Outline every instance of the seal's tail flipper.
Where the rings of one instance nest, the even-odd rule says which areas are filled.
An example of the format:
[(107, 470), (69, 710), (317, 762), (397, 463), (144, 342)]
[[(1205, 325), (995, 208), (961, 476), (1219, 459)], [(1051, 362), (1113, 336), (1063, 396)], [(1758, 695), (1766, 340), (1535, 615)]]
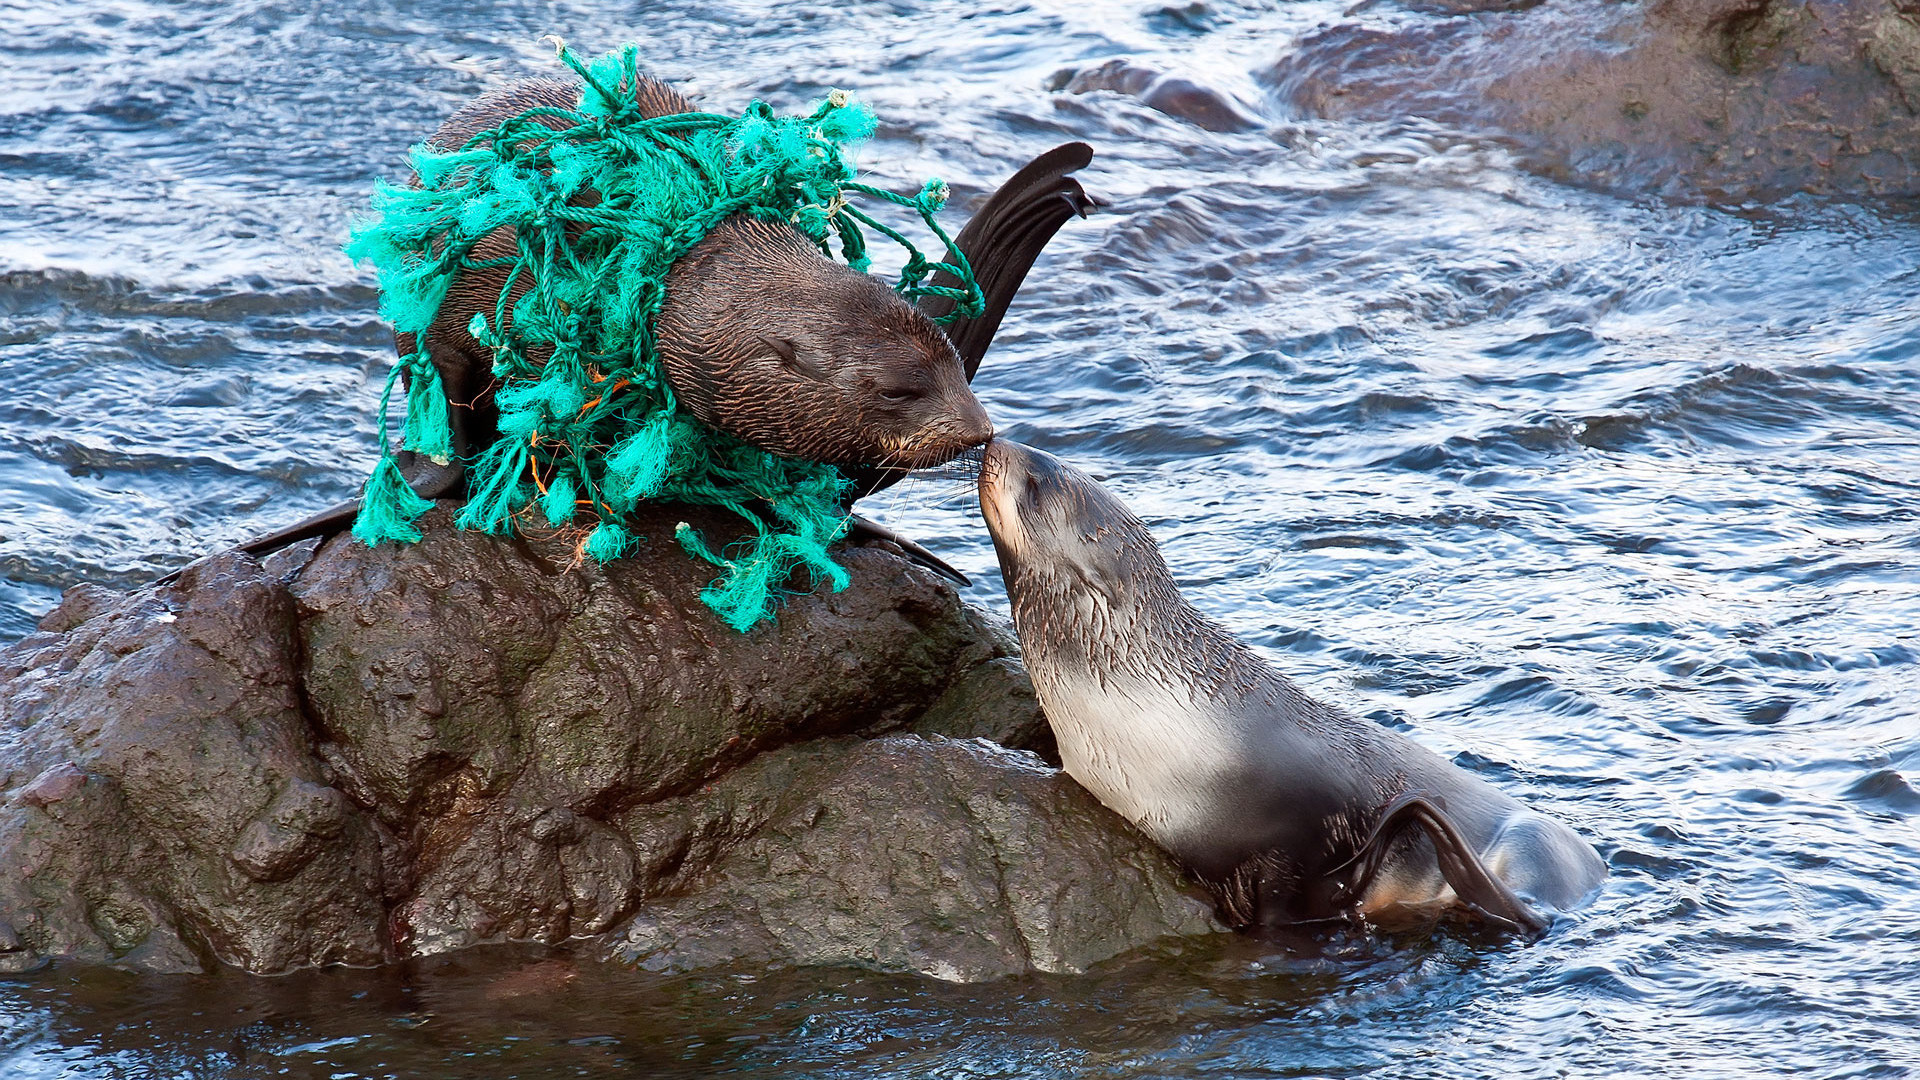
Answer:
[(1433, 845), (1443, 877), (1462, 902), (1495, 924), (1529, 933), (1541, 933), (1549, 925), (1488, 868), (1456, 828), (1440, 802), (1416, 791), (1402, 794), (1388, 804), (1361, 850), (1341, 869), (1342, 895), (1349, 902), (1360, 901), (1396, 838), (1409, 827), (1422, 826)]
[[(955, 238), (955, 245), (968, 257), (986, 304), (980, 316), (958, 319), (947, 327), (947, 333), (964, 363), (969, 381), (973, 377), (1017, 291), (1042, 250), (1065, 222), (1098, 204), (1070, 174), (1089, 165), (1094, 151), (1087, 144), (1075, 142), (1059, 146), (1040, 155), (1000, 186)], [(924, 312), (935, 319), (949, 314), (957, 302), (947, 297), (927, 297), (920, 302)], [(961, 283), (949, 274), (936, 273), (932, 283), (956, 288)]]

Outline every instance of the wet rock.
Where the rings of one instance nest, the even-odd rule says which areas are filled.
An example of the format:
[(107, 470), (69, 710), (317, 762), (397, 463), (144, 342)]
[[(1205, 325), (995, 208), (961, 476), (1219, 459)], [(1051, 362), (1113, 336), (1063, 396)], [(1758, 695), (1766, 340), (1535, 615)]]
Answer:
[[(422, 544), (371, 550), (347, 538), (259, 563), (236, 552), (197, 563), (167, 588), (74, 593), (44, 630), (0, 653), (0, 919), (0, 970), (23, 970), (55, 955), (149, 971), (191, 971), (222, 963), (261, 973), (329, 963), (370, 964), (496, 940), (617, 939), (635, 962), (676, 967), (711, 960), (852, 963), (966, 978), (1024, 970), (1069, 970), (1167, 934), (1211, 931), (1204, 907), (1162, 856), (1063, 777), (1009, 751), (885, 732), (977, 734), (1044, 749), (1050, 744), (1006, 627), (964, 607), (947, 584), (880, 547), (845, 550), (852, 588), (793, 598), (777, 621), (741, 636), (718, 623), (696, 598), (712, 574), (670, 540), (681, 516), (710, 533), (738, 527), (716, 514), (665, 508), (638, 523), (649, 541), (637, 556), (603, 567), (582, 560), (566, 535), (529, 543), (453, 531), (445, 507), (429, 514)], [(754, 948), (724, 947), (728, 912), (755, 912)]]
[(66, 590), (58, 604), (37, 623), (37, 631), (55, 634), (63, 633), (109, 610), (124, 599), (124, 594), (108, 588), (88, 583), (82, 583)]
[(1051, 89), (1077, 94), (1106, 90), (1134, 97), (1156, 111), (1216, 132), (1237, 132), (1257, 129), (1264, 124), (1253, 111), (1226, 92), (1190, 77), (1161, 71), (1126, 58), (1117, 58), (1087, 70), (1068, 69), (1057, 73), (1048, 81)]
[(1775, 199), (1795, 192), (1908, 197), (1920, 192), (1920, 19), (1909, 0), (1657, 0), (1643, 5), (1592, 0), (1524, 7), (1450, 0), (1442, 5), (1367, 3), (1341, 22), (1307, 34), (1260, 77), (1293, 109), (1326, 117), (1386, 120), (1412, 115), (1511, 136), (1528, 162), (1552, 175), (1619, 189), (1725, 200)]
[(320, 538), (309, 538), (272, 552), (261, 559), (262, 571), (268, 576), (286, 583), (291, 581), (316, 553), (321, 542)]
[(342, 816), (326, 840), (281, 869), (294, 883), (262, 882), (230, 858), (258, 817), (271, 815), (285, 791), (326, 788), (299, 696), (292, 599), (247, 557), (232, 554), (203, 563), (173, 587), (124, 596), (84, 598), (98, 613), (62, 634), (29, 638), (0, 655), (0, 785), (11, 793), (0, 818), (0, 911), (29, 951), (151, 970), (193, 971), (215, 961), (261, 971), (330, 962), (371, 963), (386, 958), (378, 893), (378, 844), (367, 822)]
[(265, 883), (285, 881), (314, 859), (332, 841), (339, 838), (354, 818), (353, 810), (343, 795), (335, 789), (293, 778), (261, 816), (248, 824), (230, 852), (230, 859), (256, 881)]
[(1059, 754), (1027, 673), (1016, 658), (995, 658), (983, 662), (957, 678), (911, 730), (917, 733), (961, 739), (985, 739), (1010, 748), (1028, 750), (1057, 767)]
[(1011, 749), (1031, 751), (1056, 768), (1059, 764), (1058, 750), (1027, 673), (1020, 662), (1018, 640), (1009, 622), (969, 607), (965, 612), (979, 633), (979, 652), (910, 729), (915, 733), (959, 739), (985, 739)]
[(1168, 857), (1113, 826), (1112, 815), (1072, 781), (1032, 757), (987, 743), (900, 736), (876, 741), (845, 740), (789, 749), (729, 776), (692, 805), (670, 809), (687, 833), (723, 833), (746, 823), (747, 839), (732, 846), (684, 895), (645, 904), (617, 935), (610, 956), (654, 971), (780, 959), (812, 964), (853, 964), (965, 982), (1028, 971), (1073, 972), (1169, 934), (1203, 934), (1218, 930), (1206, 899), (1182, 887)]
[(42, 808), (55, 804), (77, 793), (86, 783), (87, 774), (70, 761), (64, 761), (49, 768), (20, 790), (16, 798), (21, 804)]

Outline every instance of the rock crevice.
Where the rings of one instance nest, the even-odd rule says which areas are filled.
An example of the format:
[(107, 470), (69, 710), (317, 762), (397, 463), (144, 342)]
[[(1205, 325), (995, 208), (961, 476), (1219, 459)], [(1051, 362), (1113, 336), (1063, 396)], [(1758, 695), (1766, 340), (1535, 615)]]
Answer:
[(846, 550), (851, 589), (793, 598), (777, 622), (741, 636), (718, 623), (696, 599), (709, 574), (670, 543), (682, 507), (640, 523), (653, 542), (621, 563), (580, 565), (565, 540), (511, 541), (455, 531), (441, 507), (418, 546), (370, 549), (343, 537), (256, 560), (235, 552), (196, 564), (173, 585), (124, 594), (80, 586), (0, 663), (0, 969), (22, 970), (56, 956), (150, 971), (200, 970), (219, 963), (263, 973), (334, 963), (367, 965), (494, 940), (602, 939), (608, 957), (659, 970), (713, 963), (849, 963), (967, 980), (1030, 970), (1071, 971), (1163, 936), (1216, 931), (1206, 904), (1162, 854), (1026, 749), (1050, 752), (1047, 731), (1006, 630), (963, 604), (946, 584), (880, 546)]

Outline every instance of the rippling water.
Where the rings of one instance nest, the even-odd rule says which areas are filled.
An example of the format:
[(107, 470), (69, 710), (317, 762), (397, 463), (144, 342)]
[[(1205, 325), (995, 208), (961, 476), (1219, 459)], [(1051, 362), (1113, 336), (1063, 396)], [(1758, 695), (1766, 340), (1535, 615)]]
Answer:
[[(1598, 900), (1534, 945), (1455, 932), (1276, 949), (1233, 939), (1088, 975), (962, 987), (834, 970), (652, 977), (503, 948), (386, 972), (163, 979), (58, 969), (0, 986), (0, 1073), (24, 1076), (563, 1076), (614, 1070), (789, 1076), (1588, 1076), (1909, 1075), (1920, 1051), (1920, 220), (1909, 209), (1805, 201), (1733, 212), (1577, 190), (1521, 173), (1497, 142), (1423, 124), (1336, 124), (1287, 116), (1247, 76), (1339, 5), (1059, 3), (353, 3), (83, 3), (7, 5), (0, 97), (0, 641), (17, 637), (74, 581), (128, 584), (353, 495), (373, 458), (373, 406), (391, 354), (371, 287), (337, 250), (374, 177), (399, 175), (405, 147), (473, 92), (553, 67), (539, 35), (557, 31), (585, 51), (636, 38), (651, 68), (721, 110), (758, 96), (793, 107), (835, 85), (856, 89), (888, 122), (861, 158), (870, 174), (902, 188), (937, 173), (970, 198), (1055, 142), (1084, 138), (1099, 152), (1084, 182), (1110, 206), (1066, 229), (1025, 289), (976, 385), (1004, 430), (1100, 474), (1148, 520), (1189, 595), (1317, 692), (1392, 725), (1574, 824), (1598, 843), (1614, 873)], [(1213, 134), (1113, 93), (1049, 93), (1050, 75), (1119, 55), (1205, 78), (1264, 115), (1261, 131)], [(1005, 610), (990, 546), (964, 484), (908, 483), (872, 509), (975, 576), (974, 601)]]

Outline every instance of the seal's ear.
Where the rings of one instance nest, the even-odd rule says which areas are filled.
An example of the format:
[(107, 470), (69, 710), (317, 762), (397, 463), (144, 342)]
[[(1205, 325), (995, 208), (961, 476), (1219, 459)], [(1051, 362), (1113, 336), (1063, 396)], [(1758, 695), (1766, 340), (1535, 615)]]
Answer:
[(778, 359), (782, 367), (796, 374), (821, 382), (829, 381), (829, 374), (809, 358), (802, 355), (793, 341), (783, 337), (763, 334), (759, 339)]

